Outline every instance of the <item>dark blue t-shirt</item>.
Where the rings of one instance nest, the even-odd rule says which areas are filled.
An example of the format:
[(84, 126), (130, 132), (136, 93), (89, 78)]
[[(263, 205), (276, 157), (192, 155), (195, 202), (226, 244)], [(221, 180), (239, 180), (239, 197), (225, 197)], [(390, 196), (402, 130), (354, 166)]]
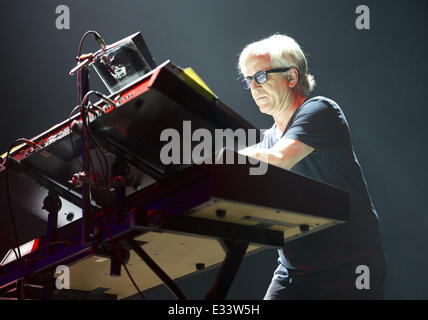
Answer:
[[(381, 269), (385, 269), (385, 259), (379, 235), (378, 224), (378, 216), (368, 192), (366, 182), (351, 143), (349, 126), (341, 108), (333, 100), (319, 96), (307, 100), (298, 108), (292, 116), (283, 134), (277, 128), (276, 123), (264, 133), (264, 139), (256, 147), (271, 148), (279, 139), (290, 138), (300, 141), (315, 149), (309, 155), (297, 163), (290, 171), (350, 192), (350, 215), (347, 223), (335, 226), (287, 243), (280, 252), (281, 261), (286, 268), (306, 272), (333, 268), (343, 264), (354, 263), (366, 263)], [(312, 195), (308, 194), (308, 202)]]

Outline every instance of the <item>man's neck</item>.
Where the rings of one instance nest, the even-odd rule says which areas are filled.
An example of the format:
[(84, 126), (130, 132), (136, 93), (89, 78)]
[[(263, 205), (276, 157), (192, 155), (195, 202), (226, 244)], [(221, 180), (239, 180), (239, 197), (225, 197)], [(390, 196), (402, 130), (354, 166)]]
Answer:
[(273, 115), (274, 120), (279, 130), (283, 133), (288, 124), (289, 121), (296, 110), (306, 99), (307, 98), (301, 95), (297, 95), (289, 107), (285, 108), (282, 112)]

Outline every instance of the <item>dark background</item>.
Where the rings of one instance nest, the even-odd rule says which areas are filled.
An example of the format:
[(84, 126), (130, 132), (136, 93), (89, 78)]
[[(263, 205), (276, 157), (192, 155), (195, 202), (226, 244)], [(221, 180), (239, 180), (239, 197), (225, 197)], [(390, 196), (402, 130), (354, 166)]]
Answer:
[[(170, 59), (181, 67), (191, 66), (227, 105), (259, 128), (268, 128), (273, 124), (270, 117), (260, 114), (249, 94), (240, 88), (236, 69), (237, 55), (246, 44), (278, 32), (293, 36), (308, 55), (309, 71), (316, 76), (317, 86), (312, 95), (329, 96), (340, 104), (349, 121), (354, 147), (364, 172), (374, 204), (380, 216), (382, 235), (389, 262), (385, 296), (389, 299), (428, 299), (428, 263), (428, 218), (426, 214), (426, 143), (428, 131), (425, 125), (428, 112), (426, 108), (427, 94), (426, 85), (428, 48), (426, 15), (428, 11), (428, 1), (267, 0), (263, 1), (245, 0), (115, 1), (17, 1), (7, 0), (0, 3), (0, 52), (1, 74), (0, 148), (5, 152), (10, 143), (21, 137), (31, 138), (65, 119), (76, 103), (75, 78), (67, 75), (73, 65), (80, 37), (87, 30), (96, 29), (109, 44), (140, 30), (157, 63)], [(228, 296), (229, 299), (262, 299), (276, 264), (276, 251), (270, 250), (247, 257), (243, 263)], [(178, 282), (187, 297), (193, 299), (202, 298), (214, 279), (216, 269)], [(71, 17), (71, 30), (57, 30), (55, 8), (62, 4), (69, 5)], [(362, 3), (370, 8), (370, 30), (357, 30), (355, 9)], [(148, 299), (168, 299), (172, 297), (164, 287), (158, 287), (146, 293)], [(89, 37), (82, 51), (89, 52), (97, 48), (95, 42)], [(93, 87), (99, 85), (93, 72)]]

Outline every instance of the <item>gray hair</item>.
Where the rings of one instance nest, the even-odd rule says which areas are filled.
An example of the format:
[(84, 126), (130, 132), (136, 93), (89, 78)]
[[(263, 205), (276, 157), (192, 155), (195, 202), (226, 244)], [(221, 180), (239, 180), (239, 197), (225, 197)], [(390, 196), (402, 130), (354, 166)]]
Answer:
[(307, 60), (302, 50), (295, 40), (289, 36), (278, 34), (274, 34), (274, 35), (256, 42), (251, 43), (243, 49), (239, 56), (238, 69), (242, 76), (244, 74), (245, 64), (249, 56), (270, 55), (271, 63), (273, 68), (290, 67), (295, 67), (299, 74), (299, 79), (296, 87), (304, 96), (308, 96), (315, 86), (315, 79), (308, 71)]

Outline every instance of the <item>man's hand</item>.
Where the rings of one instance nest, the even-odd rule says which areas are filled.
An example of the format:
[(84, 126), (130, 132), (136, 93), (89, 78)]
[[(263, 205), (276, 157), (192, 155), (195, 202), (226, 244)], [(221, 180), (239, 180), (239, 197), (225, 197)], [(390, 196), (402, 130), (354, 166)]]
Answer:
[(297, 163), (311, 153), (315, 149), (297, 140), (288, 138), (283, 138), (276, 143), (272, 148), (268, 149), (259, 149), (251, 147), (246, 148), (239, 151), (240, 154), (260, 160), (287, 170), (290, 170)]

